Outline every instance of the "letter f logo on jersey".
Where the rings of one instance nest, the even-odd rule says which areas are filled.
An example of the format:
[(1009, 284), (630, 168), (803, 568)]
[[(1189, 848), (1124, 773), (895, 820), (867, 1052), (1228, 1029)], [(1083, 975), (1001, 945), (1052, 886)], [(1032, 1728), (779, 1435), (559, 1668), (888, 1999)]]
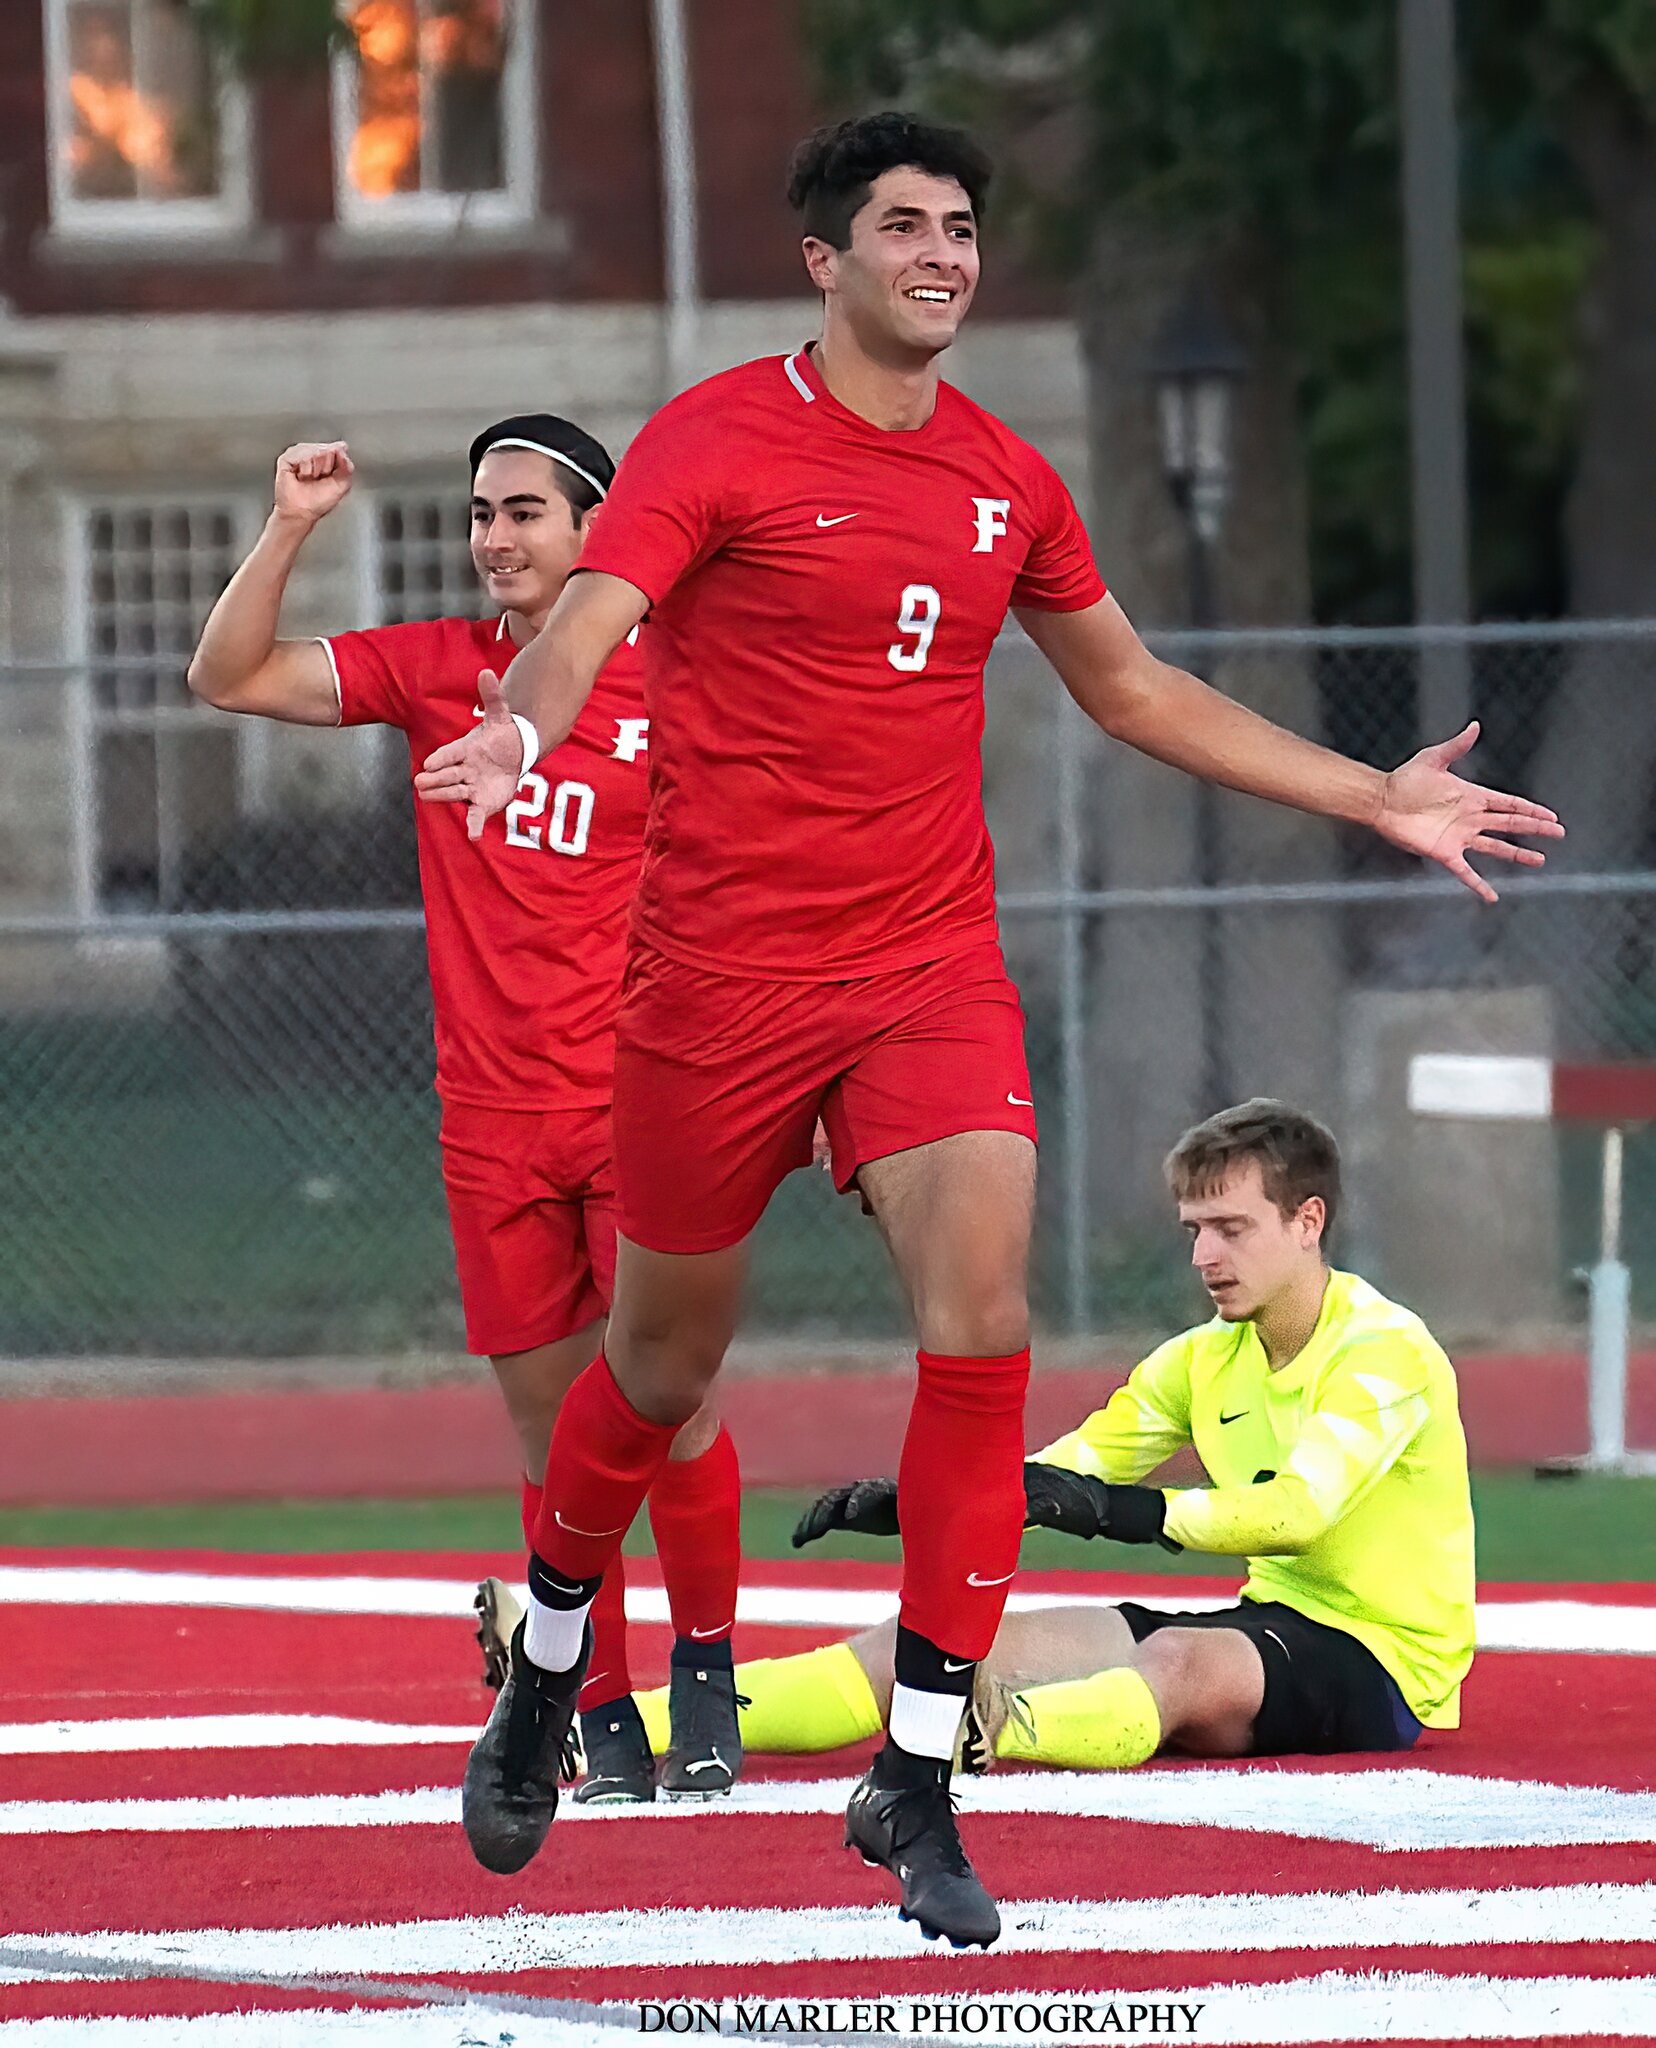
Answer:
[(975, 497), (971, 500), (975, 508), (976, 538), (972, 553), (992, 553), (994, 541), (1007, 533), (1007, 517), (1010, 507), (1010, 500)]
[(645, 719), (616, 719), (617, 733), (611, 757), (633, 762), (648, 749), (648, 735), (649, 721)]

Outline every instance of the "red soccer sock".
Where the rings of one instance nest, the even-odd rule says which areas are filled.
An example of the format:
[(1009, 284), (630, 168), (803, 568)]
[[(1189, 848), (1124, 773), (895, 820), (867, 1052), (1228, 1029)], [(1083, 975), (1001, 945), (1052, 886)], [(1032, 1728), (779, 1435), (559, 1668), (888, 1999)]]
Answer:
[(727, 1639), (734, 1624), (740, 1561), (740, 1477), (736, 1451), (727, 1429), (721, 1426), (710, 1447), (693, 1460), (668, 1460), (661, 1468), (649, 1494), (649, 1512), (676, 1637), (701, 1642)]
[(539, 1517), (543, 1490), (540, 1484), (526, 1478), (521, 1483), (521, 1521), (526, 1549), (533, 1549), (535, 1528)]
[(608, 1568), (589, 1612), (594, 1644), (578, 1702), (579, 1712), (590, 1713), (632, 1692), (627, 1656), (624, 1560), (619, 1553)]
[(677, 1425), (653, 1423), (638, 1413), (618, 1388), (603, 1352), (576, 1380), (561, 1405), (554, 1424), (542, 1502), (532, 1542), (535, 1554), (560, 1577), (577, 1582), (601, 1577), (619, 1554), (621, 1542), (670, 1449)]
[(1029, 1350), (1004, 1358), (957, 1358), (918, 1352), (918, 1381), (899, 1466), (899, 1511), (904, 1545), (900, 1622), (955, 1658), (981, 1659), (990, 1649), (1016, 1567), (1023, 1520), (1023, 1410), (1029, 1367)]

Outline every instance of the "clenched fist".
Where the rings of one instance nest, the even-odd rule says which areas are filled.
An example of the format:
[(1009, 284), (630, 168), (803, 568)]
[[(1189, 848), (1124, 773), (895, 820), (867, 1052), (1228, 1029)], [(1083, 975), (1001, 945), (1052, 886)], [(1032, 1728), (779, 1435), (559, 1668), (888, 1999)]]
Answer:
[(274, 495), (276, 514), (314, 524), (333, 510), (348, 495), (355, 469), (344, 441), (323, 443), (299, 443), (286, 448), (276, 462)]

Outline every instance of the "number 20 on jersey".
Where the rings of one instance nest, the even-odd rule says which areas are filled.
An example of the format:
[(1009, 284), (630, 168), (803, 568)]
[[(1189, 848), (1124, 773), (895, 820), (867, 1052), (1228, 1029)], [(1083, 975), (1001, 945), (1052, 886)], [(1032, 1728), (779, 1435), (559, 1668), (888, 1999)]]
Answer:
[[(551, 786), (544, 777), (530, 771), (518, 783), (519, 794), (506, 809), (506, 845), (539, 851), (544, 843), (546, 850), (573, 857), (586, 853), (595, 802), (595, 791), (585, 783), (569, 780)], [(550, 817), (546, 816), (549, 796), (551, 801)]]

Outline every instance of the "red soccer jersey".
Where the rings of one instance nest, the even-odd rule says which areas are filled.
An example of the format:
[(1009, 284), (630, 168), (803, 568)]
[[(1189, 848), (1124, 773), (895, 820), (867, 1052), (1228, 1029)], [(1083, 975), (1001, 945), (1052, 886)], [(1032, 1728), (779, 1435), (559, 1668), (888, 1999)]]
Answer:
[[(464, 805), (414, 804), (435, 1018), (438, 1090), (445, 1100), (497, 1109), (607, 1106), (630, 903), (637, 884), (647, 803), (647, 732), (637, 651), (624, 643), (607, 664), (571, 735), (521, 780), (515, 799), (474, 844), (466, 837)], [(447, 619), (340, 634), (325, 641), (337, 672), (343, 724), (388, 723), (407, 733), (412, 773), (432, 749), (460, 735), (478, 712), (478, 673), (488, 667), (501, 674), (515, 651), (502, 620)]]
[(1007, 427), (945, 383), (930, 421), (916, 432), (882, 432), (837, 402), (804, 352), (750, 363), (696, 386), (656, 414), (631, 445), (579, 566), (627, 579), (652, 601), (645, 688), (652, 722), (652, 804), (635, 927), (653, 948), (694, 966), (772, 979), (836, 980), (928, 961), (996, 935), (993, 859), (980, 796), (984, 663), (1011, 607), (1084, 609), (1105, 595), (1079, 515), (1055, 470)]

